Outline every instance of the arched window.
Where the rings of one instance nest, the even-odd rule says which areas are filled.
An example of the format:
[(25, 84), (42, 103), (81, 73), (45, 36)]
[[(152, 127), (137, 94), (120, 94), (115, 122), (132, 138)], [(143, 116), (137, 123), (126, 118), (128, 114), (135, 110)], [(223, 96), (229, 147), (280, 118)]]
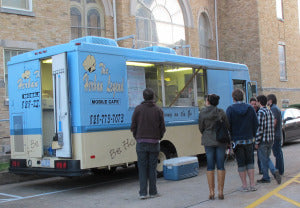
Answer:
[(211, 34), (210, 30), (210, 26), (208, 18), (206, 14), (206, 13), (203, 12), (200, 16), (199, 21), (199, 39), (200, 57), (203, 58), (209, 58), (210, 49), (209, 45), (209, 41)]
[(71, 0), (71, 7), (70, 11), (71, 17), (71, 39), (80, 38), (78, 37), (87, 36), (104, 36), (104, 13), (101, 5), (99, 0)]
[(95, 36), (101, 36), (101, 31), (100, 16), (99, 12), (95, 9), (92, 9), (88, 11), (87, 18), (87, 22), (88, 26), (87, 29), (88, 35)]
[(185, 45), (185, 34), (184, 21), (181, 7), (180, 6), (178, 0), (137, 0), (136, 19), (136, 30), (137, 46), (138, 48), (156, 45), (172, 47), (181, 46)]
[(82, 36), (82, 19), (80, 11), (78, 9), (74, 7), (72, 7), (71, 10), (71, 39), (77, 38)]

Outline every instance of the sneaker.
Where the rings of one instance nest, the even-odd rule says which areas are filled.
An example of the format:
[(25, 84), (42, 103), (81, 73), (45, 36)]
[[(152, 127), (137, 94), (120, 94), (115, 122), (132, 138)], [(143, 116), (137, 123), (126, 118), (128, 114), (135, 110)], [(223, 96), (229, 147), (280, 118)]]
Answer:
[(270, 180), (268, 180), (261, 178), (263, 179), (257, 180), (257, 183), (270, 183)]
[(150, 198), (154, 198), (162, 196), (161, 195), (157, 193), (158, 194), (152, 195), (150, 195)]
[(148, 196), (142, 195), (138, 197), (140, 198), (139, 199), (143, 200), (148, 198), (146, 197)]
[(253, 191), (251, 192), (256, 191), (257, 191), (257, 188), (254, 186), (250, 186), (249, 191)]
[(240, 192), (248, 192), (249, 191), (248, 187), (243, 187), (243, 186), (238, 189)]
[(281, 184), (281, 177), (278, 170), (276, 172), (275, 170), (274, 177), (278, 184)]

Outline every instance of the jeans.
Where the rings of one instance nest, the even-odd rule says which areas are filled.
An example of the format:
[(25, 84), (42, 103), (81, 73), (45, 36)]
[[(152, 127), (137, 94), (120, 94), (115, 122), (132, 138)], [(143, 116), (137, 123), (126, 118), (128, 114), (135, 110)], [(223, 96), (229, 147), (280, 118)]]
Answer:
[(154, 144), (150, 143), (137, 143), (136, 145), (136, 149), (138, 161), (139, 181), (140, 186), (140, 190), (139, 192), (140, 196), (147, 196), (148, 179), (149, 181), (149, 194), (152, 195), (156, 195), (157, 193), (156, 181), (157, 175), (156, 169), (158, 160), (158, 157), (160, 149), (160, 144), (158, 143)]
[(250, 169), (254, 169), (254, 153), (253, 144), (237, 144), (234, 150), (238, 166), (238, 172), (243, 172)]
[(269, 168), (271, 172), (274, 176), (276, 170), (273, 163), (270, 158), (272, 146), (272, 143), (262, 143), (259, 145), (258, 152), (258, 157), (260, 158), (263, 175), (262, 179), (265, 180), (270, 181), (269, 172), (268, 173)]
[[(262, 172), (261, 167), (261, 163), (258, 156), (258, 150), (256, 150), (257, 152), (257, 163), (260, 175)], [(255, 150), (255, 143), (253, 143), (253, 150)]]
[(283, 154), (281, 146), (281, 139), (280, 137), (278, 138), (275, 137), (274, 143), (272, 147), (273, 154), (276, 159), (275, 168), (279, 170), (279, 174), (282, 175), (283, 175), (284, 171), (284, 163)]
[(215, 170), (215, 164), (217, 164), (217, 169), (220, 170), (225, 170), (224, 166), (225, 158), (225, 153), (226, 147), (225, 145), (221, 145), (219, 146), (205, 146), (205, 150), (207, 159), (207, 171), (210, 171)]
[(261, 163), (259, 158), (258, 155), (258, 150), (257, 153), (257, 163), (259, 171), (259, 173), (262, 173)]

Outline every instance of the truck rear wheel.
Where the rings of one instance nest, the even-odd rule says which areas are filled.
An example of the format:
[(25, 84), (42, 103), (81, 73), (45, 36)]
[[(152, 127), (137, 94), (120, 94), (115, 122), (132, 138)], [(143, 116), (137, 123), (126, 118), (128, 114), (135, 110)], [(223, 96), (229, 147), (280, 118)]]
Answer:
[(162, 177), (163, 175), (163, 161), (167, 159), (170, 159), (172, 154), (171, 153), (171, 152), (167, 147), (163, 146), (161, 146), (160, 151), (158, 156), (157, 171), (157, 175), (158, 177)]

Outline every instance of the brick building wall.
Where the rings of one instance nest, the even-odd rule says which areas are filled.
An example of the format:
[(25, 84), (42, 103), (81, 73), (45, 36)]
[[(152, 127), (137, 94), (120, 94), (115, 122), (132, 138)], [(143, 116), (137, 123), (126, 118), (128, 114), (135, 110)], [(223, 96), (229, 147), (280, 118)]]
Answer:
[[(136, 31), (136, 27), (135, 18), (136, 17), (131, 14), (130, 0), (126, 0), (122, 1), (118, 1), (116, 6), (117, 20), (117, 37), (119, 38), (132, 35), (135, 35)], [(133, 44), (132, 41), (132, 39), (125, 39), (127, 40), (120, 41), (118, 44), (123, 47), (131, 48)]]
[[(300, 53), (299, 40), (300, 36), (298, 18), (298, 0), (283, 1), (283, 5), (284, 21), (278, 20), (276, 16), (276, 1), (266, 0), (268, 1), (244, 0), (233, 1), (231, 0), (218, 0), (218, 16), (220, 60), (242, 63), (246, 64), (249, 68), (250, 76), (253, 81), (257, 81), (258, 87), (258, 93), (266, 95), (272, 93), (276, 95), (278, 100), (278, 105), (282, 107), (282, 100), (289, 100), (289, 104), (300, 103), (300, 89), (297, 83), (300, 77), (299, 68), (300, 66), (298, 53)], [(278, 46), (279, 42), (285, 44), (286, 54), (286, 62), (287, 80), (280, 80), (279, 57)]]
[(260, 44), (259, 40), (258, 13), (257, 1), (251, 0), (241, 0), (237, 1), (227, 0), (218, 0), (218, 20), (219, 42), (219, 46), (220, 60), (245, 64), (248, 66), (250, 74), (250, 79), (257, 81), (258, 87), (261, 88), (261, 80), (260, 65), (261, 61), (260, 56)]
[[(299, 60), (300, 48), (300, 34), (298, 16), (298, 0), (290, 0), (288, 1), (283, 1), (283, 14), (284, 16), (283, 21), (277, 19), (276, 12), (276, 1), (259, 1), (258, 5), (259, 11), (259, 24), (261, 52), (261, 66), (262, 88), (262, 92), (265, 94), (273, 93), (277, 95), (279, 107), (282, 105), (281, 101), (287, 99), (288, 99), (290, 104), (300, 103), (300, 89), (299, 85), (300, 71), (300, 64)], [(280, 80), (279, 61), (278, 44), (280, 43), (285, 44), (286, 56), (286, 66), (287, 80)]]
[(209, 43), (210, 47), (210, 52), (209, 57), (212, 59), (216, 59), (216, 46), (215, 25), (215, 12), (214, 1), (208, 0), (192, 0), (190, 1), (190, 5), (192, 12), (193, 26), (186, 28), (186, 33), (187, 43), (191, 45), (192, 55), (192, 56), (197, 57), (201, 56), (200, 55), (199, 46), (199, 18), (202, 12), (206, 13), (208, 17), (210, 25), (211, 35)]

